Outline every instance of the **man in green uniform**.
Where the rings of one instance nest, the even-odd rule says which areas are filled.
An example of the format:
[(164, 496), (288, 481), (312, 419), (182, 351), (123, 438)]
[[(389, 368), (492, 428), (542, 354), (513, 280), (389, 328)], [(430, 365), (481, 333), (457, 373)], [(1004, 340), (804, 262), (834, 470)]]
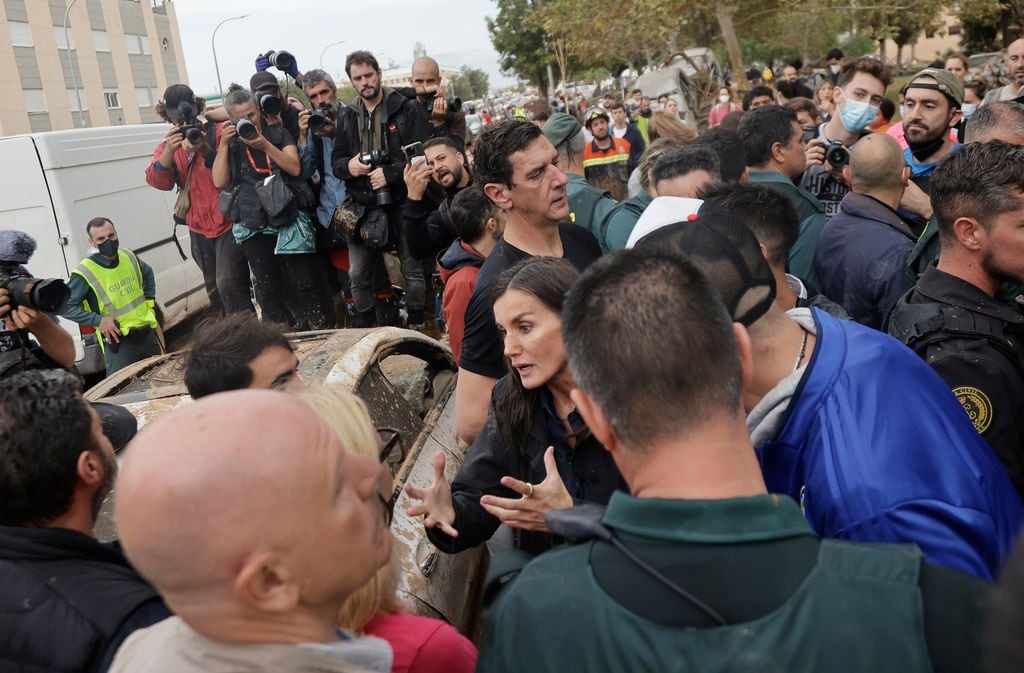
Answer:
[(567, 190), (570, 209), (570, 221), (590, 231), (601, 242), (599, 227), (607, 215), (618, 205), (609, 192), (590, 185), (584, 176), (583, 161), (583, 151), (586, 143), (582, 125), (576, 117), (563, 113), (554, 113), (543, 125), (543, 134), (555, 147), (558, 153), (557, 166), (568, 178)]
[(800, 233), (790, 252), (787, 271), (816, 287), (820, 287), (814, 269), (815, 250), (826, 221), (825, 208), (816, 197), (793, 184), (803, 174), (806, 164), (805, 145), (802, 129), (795, 112), (785, 107), (771, 105), (750, 110), (743, 118), (738, 128), (738, 135), (744, 144), (750, 181), (763, 183), (787, 196), (797, 210), (800, 220)]
[[(564, 671), (866, 671), (980, 671), (979, 643), (987, 584), (962, 574), (922, 562), (921, 552), (913, 545), (864, 545), (816, 538), (793, 499), (767, 493), (744, 420), (742, 398), (756, 377), (750, 335), (731, 318), (704, 274), (691, 262), (666, 250), (613, 254), (593, 263), (567, 298), (563, 311), (563, 332), (570, 366), (578, 387), (571, 395), (588, 427), (612, 455), (633, 494), (615, 493), (604, 515), (579, 507), (548, 516), (547, 527), (560, 536), (590, 541), (548, 552), (528, 564), (488, 611), (478, 669), (494, 673)], [(639, 329), (623, 340), (622, 327), (647, 323), (652, 315), (695, 316), (702, 329)], [(762, 286), (745, 285), (737, 268), (738, 309), (763, 313)]]
[(162, 353), (157, 336), (158, 323), (155, 313), (155, 278), (152, 268), (128, 249), (120, 249), (117, 234), (112, 221), (99, 216), (87, 224), (86, 231), (94, 251), (71, 274), (69, 282), (70, 296), (64, 316), (82, 325), (93, 327), (98, 333), (98, 341), (103, 352), (108, 376), (120, 369), (142, 359)]

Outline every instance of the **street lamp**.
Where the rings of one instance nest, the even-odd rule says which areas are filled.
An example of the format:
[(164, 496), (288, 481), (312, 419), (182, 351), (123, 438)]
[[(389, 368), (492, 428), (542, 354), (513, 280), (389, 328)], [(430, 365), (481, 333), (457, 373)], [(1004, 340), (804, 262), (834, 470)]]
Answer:
[(340, 40), (342, 41), (337, 41), (329, 44), (325, 46), (321, 52), (320, 57), (320, 67), (322, 71), (324, 68), (324, 64), (323, 60), (325, 52), (332, 46), (344, 44), (345, 40)]
[(219, 91), (222, 99), (224, 94), (220, 76), (215, 45), (215, 39), (217, 31), (223, 24), (229, 21), (247, 18), (251, 15), (242, 15), (240, 16), (232, 17), (225, 19), (218, 23), (213, 32), (211, 39), (211, 45), (217, 78)]
[(63, 27), (67, 54), (77, 103), (79, 122), (78, 126), (85, 127), (81, 96), (78, 86), (76, 69), (77, 61), (77, 57), (73, 60), (68, 28), (68, 24), (70, 12), (77, 0), (71, 0), (66, 9)]

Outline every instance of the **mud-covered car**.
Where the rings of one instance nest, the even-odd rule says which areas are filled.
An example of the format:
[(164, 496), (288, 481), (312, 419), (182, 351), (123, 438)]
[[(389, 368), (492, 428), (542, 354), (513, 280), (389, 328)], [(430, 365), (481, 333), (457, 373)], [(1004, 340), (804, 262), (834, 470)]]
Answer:
[[(433, 457), (439, 450), (446, 454), (446, 476), (453, 478), (466, 453), (455, 430), (454, 397), (457, 368), (449, 348), (417, 332), (395, 328), (318, 331), (289, 335), (300, 361), (299, 372), (306, 384), (341, 385), (359, 395), (366, 403), (376, 427), (398, 428), (408, 452), (395, 477), (396, 492), (407, 482), (424, 488), (433, 482)], [(400, 492), (391, 529), (403, 566), (399, 588), (414, 613), (444, 619), (469, 636), (476, 624), (479, 587), (482, 581), (484, 549), (480, 548), (452, 556), (438, 552), (426, 538), (421, 519), (407, 516), (408, 497)], [(86, 399), (122, 404), (136, 416), (141, 427), (153, 419), (191, 402), (183, 383), (182, 353), (174, 353), (150, 358), (122, 370), (87, 391)], [(96, 527), (100, 539), (116, 538), (116, 524), (108, 501)]]

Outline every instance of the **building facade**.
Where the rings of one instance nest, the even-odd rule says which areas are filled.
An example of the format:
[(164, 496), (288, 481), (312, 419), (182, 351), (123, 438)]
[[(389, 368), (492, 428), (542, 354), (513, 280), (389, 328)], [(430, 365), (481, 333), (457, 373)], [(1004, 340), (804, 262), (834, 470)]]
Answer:
[[(167, 85), (188, 81), (173, 2), (165, 0), (0, 0), (0, 77), (0, 135), (75, 128), (160, 121), (153, 108)], [(65, 32), (65, 15), (70, 4)]]

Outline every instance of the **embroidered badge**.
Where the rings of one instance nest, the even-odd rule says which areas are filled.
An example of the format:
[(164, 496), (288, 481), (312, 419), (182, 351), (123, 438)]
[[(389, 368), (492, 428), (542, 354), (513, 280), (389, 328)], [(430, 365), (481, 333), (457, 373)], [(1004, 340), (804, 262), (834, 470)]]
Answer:
[(992, 403), (987, 395), (979, 389), (970, 386), (954, 388), (953, 392), (963, 407), (979, 434), (983, 434), (991, 425), (993, 413)]

